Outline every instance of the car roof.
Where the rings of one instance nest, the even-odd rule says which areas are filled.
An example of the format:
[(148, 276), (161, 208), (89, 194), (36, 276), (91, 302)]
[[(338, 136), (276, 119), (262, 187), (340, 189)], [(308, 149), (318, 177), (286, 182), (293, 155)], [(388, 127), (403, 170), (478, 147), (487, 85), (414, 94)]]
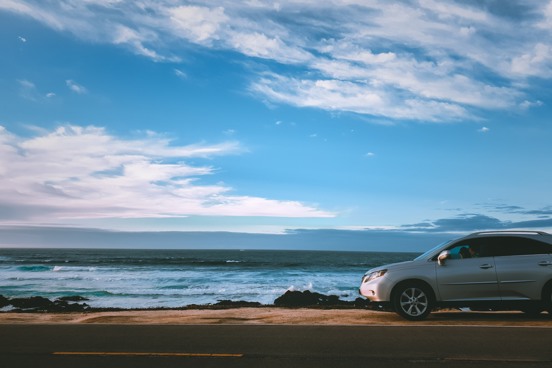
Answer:
[(486, 231), (476, 232), (456, 240), (464, 240), (477, 238), (490, 237), (514, 237), (527, 238), (544, 241), (544, 242), (552, 244), (552, 234), (542, 231), (515, 230), (499, 230), (495, 231)]
[(496, 230), (494, 231), (482, 231), (473, 233), (468, 236), (472, 236), (491, 235), (537, 235), (550, 236), (551, 234), (541, 231), (516, 230)]

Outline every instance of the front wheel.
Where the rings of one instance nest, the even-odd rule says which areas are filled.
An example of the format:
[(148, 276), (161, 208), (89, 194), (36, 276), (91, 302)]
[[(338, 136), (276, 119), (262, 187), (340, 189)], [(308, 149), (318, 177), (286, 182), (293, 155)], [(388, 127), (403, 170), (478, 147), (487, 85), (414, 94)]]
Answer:
[(415, 283), (409, 283), (398, 287), (393, 297), (393, 304), (395, 312), (407, 320), (417, 321), (425, 319), (431, 312), (433, 308), (433, 301), (428, 287)]

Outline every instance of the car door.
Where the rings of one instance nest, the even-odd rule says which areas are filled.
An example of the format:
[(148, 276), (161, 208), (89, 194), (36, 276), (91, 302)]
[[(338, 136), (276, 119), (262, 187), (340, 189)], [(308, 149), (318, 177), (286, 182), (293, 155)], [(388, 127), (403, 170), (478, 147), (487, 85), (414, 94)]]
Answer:
[(498, 281), (493, 257), (487, 255), (487, 238), (477, 238), (464, 240), (449, 247), (452, 253), (459, 254), (458, 250), (464, 247), (469, 247), (478, 249), (478, 254), (472, 258), (460, 258), (456, 257), (448, 259), (440, 266), (436, 261), (436, 276), (440, 297), (442, 301), (460, 301), (465, 300), (472, 301), (495, 300), (500, 300), (498, 285)]
[(517, 300), (540, 300), (543, 287), (546, 282), (552, 278), (552, 245), (533, 239), (521, 237), (503, 237), (496, 240), (496, 247), (498, 255), (495, 257), (495, 261), (500, 295), (502, 300), (508, 301)]

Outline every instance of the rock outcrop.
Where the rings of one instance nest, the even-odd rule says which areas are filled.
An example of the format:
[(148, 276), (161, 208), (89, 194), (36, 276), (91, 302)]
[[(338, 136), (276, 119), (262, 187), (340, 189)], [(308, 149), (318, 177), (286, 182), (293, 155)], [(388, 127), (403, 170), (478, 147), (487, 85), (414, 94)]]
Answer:
[(73, 301), (83, 301), (88, 299), (79, 296), (71, 297), (63, 297), (53, 301), (47, 298), (39, 296), (34, 296), (26, 298), (7, 298), (1, 295), (0, 296), (0, 308), (11, 307), (10, 311), (17, 312), (71, 312), (84, 311), (91, 308), (85, 303), (77, 303)]
[(354, 301), (347, 301), (341, 300), (337, 295), (326, 295), (314, 292), (312, 292), (308, 291), (288, 291), (274, 301), (274, 306), (285, 307), (340, 307), (361, 308), (365, 308), (368, 306), (369, 302), (362, 298), (358, 298)]

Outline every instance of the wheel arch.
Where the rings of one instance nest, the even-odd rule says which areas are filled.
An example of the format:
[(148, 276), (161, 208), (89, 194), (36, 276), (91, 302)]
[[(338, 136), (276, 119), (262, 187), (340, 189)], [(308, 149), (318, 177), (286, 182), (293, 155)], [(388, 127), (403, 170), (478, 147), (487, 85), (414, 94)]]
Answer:
[(421, 279), (412, 278), (414, 279), (409, 279), (403, 280), (395, 284), (390, 294), (390, 300), (394, 300), (393, 299), (400, 288), (405, 285), (409, 284), (423, 286), (429, 291), (429, 295), (428, 295), (431, 299), (431, 300), (434, 304), (436, 301), (436, 295), (435, 291), (431, 285), (431, 284)]
[(543, 287), (541, 297), (541, 303), (545, 310), (547, 310), (549, 315), (552, 316), (552, 280), (549, 280)]
[(548, 281), (544, 284), (544, 285), (541, 292), (541, 300), (543, 301), (547, 301), (545, 300), (549, 293), (552, 293), (552, 279)]

